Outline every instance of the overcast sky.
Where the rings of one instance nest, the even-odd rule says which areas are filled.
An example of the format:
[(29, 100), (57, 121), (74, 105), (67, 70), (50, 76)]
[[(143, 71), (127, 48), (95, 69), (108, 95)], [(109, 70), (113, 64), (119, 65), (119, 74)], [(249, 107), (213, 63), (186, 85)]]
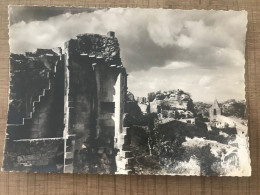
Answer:
[(244, 80), (244, 56), (247, 19), (247, 11), (216, 11), (194, 10), (190, 11), (158, 9), (125, 9), (121, 8), (107, 9), (98, 9), (50, 7), (9, 7), (10, 19), (10, 39), (11, 53), (22, 53), (26, 51), (34, 51), (38, 48), (50, 48), (62, 46), (64, 42), (82, 33), (92, 33), (105, 34), (109, 31), (115, 31), (120, 44), (122, 61), (128, 72), (128, 88), (136, 96), (146, 96), (148, 92), (161, 90), (182, 89), (191, 94), (194, 101), (212, 102), (215, 97), (220, 101), (232, 98), (239, 99), (245, 99)]

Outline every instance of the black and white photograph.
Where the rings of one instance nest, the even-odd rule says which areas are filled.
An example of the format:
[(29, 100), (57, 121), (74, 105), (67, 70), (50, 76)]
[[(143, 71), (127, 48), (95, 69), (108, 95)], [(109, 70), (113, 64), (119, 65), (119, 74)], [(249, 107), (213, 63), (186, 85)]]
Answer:
[(2, 171), (107, 174), (168, 175), (225, 176), (251, 176), (251, 171), (245, 89), (245, 46), (247, 27), (247, 11), (238, 11), (123, 8), (98, 8), (30, 6), (9, 6), (10, 83), (8, 112), (3, 164)]

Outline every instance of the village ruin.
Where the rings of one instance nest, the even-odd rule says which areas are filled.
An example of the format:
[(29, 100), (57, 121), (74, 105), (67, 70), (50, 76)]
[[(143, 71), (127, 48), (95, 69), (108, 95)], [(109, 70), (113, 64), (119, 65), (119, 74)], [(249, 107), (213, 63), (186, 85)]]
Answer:
[[(216, 138), (226, 144), (220, 147), (225, 148), (228, 142), (237, 134), (236, 123), (226, 116), (222, 116), (222, 109), (216, 99), (211, 106), (206, 108), (208, 115), (198, 114), (195, 109), (194, 103), (189, 94), (179, 89), (153, 93), (145, 97), (135, 97), (133, 93), (128, 91), (127, 82), (127, 72), (120, 57), (120, 47), (114, 32), (109, 31), (107, 35), (91, 34), (82, 34), (66, 42), (63, 48), (47, 49), (39, 49), (35, 52), (28, 52), (24, 54), (10, 54), (10, 96), (3, 170), (35, 172), (86, 173), (115, 174), (143, 174), (146, 168), (150, 169), (156, 167), (155, 171), (147, 172), (157, 174), (160, 167), (170, 167), (166, 164), (174, 162), (171, 158), (181, 159), (185, 162), (193, 158), (193, 154), (189, 157), (178, 153), (190, 138), (198, 139), (208, 137), (210, 140), (201, 140), (202, 144), (207, 141), (214, 146)], [(230, 153), (234, 156), (228, 163), (238, 166), (238, 160), (235, 148)], [(207, 175), (212, 174), (212, 170), (205, 170), (205, 167), (201, 167), (201, 174)], [(163, 140), (168, 137), (160, 134), (162, 129), (171, 136), (171, 140)], [(143, 160), (147, 158), (144, 165), (138, 161), (137, 157)], [(240, 124), (239, 129), (246, 129), (246, 124)], [(169, 156), (168, 150), (174, 154)], [(246, 134), (245, 130), (238, 133)], [(224, 160), (221, 165), (226, 163)], [(139, 152), (143, 153), (137, 156)]]

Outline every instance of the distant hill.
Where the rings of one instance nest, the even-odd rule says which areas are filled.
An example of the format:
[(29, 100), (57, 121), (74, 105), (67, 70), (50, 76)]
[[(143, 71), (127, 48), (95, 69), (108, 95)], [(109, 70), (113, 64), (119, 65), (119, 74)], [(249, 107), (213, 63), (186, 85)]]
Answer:
[[(236, 99), (229, 99), (231, 100), (227, 100), (219, 104), (222, 110), (222, 115), (227, 116), (233, 116), (244, 119), (246, 118), (246, 104), (245, 100), (239, 101), (234, 100)], [(207, 103), (201, 102), (194, 102), (194, 108), (196, 112), (198, 115), (201, 114), (206, 117), (210, 116), (209, 115), (209, 109), (211, 106), (212, 105)]]
[(209, 109), (211, 106), (211, 104), (200, 102), (194, 102), (194, 107), (195, 111), (197, 114), (198, 115), (202, 114), (202, 116), (207, 117), (209, 117)]
[(162, 91), (152, 92), (148, 94), (148, 98), (152, 112), (156, 112), (156, 108), (159, 106), (160, 107), (162, 111), (166, 111), (167, 112), (170, 110), (182, 110), (186, 111), (187, 110), (193, 113), (194, 113), (194, 108), (193, 101), (189, 93), (183, 91), (183, 90), (178, 89), (176, 90)]
[(152, 102), (154, 99), (159, 100), (164, 100), (166, 98), (176, 97), (178, 100), (190, 100), (190, 94), (186, 92), (182, 91), (184, 90), (177, 89), (177, 90), (161, 91), (154, 92), (148, 93), (148, 98), (149, 102)]
[(246, 104), (245, 100), (239, 101), (234, 100), (236, 99), (231, 99), (221, 103), (220, 104), (220, 105), (222, 109), (222, 115), (227, 116), (235, 116), (239, 118), (245, 119), (246, 117)]

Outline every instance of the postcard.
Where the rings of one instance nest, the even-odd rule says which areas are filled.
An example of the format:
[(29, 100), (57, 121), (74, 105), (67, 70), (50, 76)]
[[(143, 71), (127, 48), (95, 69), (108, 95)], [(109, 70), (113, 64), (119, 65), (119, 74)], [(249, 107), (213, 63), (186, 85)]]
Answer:
[(146, 9), (136, 8), (95, 8), (20, 6), (9, 6), (10, 81), (9, 105), (3, 165), (2, 170), (7, 171), (108, 174), (233, 176), (251, 176), (251, 171), (245, 93), (245, 47), (247, 24), (247, 11)]

